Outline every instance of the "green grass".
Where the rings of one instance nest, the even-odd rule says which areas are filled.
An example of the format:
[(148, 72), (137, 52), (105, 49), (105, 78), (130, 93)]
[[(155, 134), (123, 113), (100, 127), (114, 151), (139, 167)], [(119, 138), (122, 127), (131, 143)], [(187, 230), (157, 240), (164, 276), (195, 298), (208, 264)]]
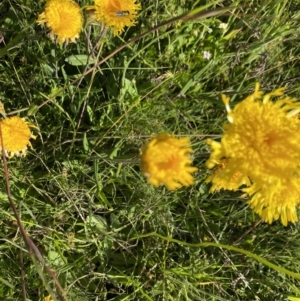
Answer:
[[(259, 223), (260, 218), (253, 213), (238, 193), (224, 192), (209, 194), (209, 184), (204, 182), (209, 173), (204, 166), (210, 152), (204, 141), (207, 137), (221, 135), (226, 113), (219, 95), (226, 93), (232, 97), (233, 105), (250, 93), (258, 80), (266, 91), (286, 85), (289, 96), (300, 97), (299, 74), (300, 1), (277, 0), (261, 1), (217, 1), (209, 9), (232, 6), (230, 11), (215, 17), (169, 24), (129, 45), (101, 64), (96, 64), (130, 39), (169, 19), (205, 5), (205, 1), (180, 0), (143, 1), (137, 26), (128, 29), (119, 37), (113, 37), (109, 30), (94, 52), (94, 64), (85, 65), (85, 58), (89, 51), (88, 44), (95, 45), (99, 36), (100, 26), (86, 27), (77, 43), (60, 47), (52, 42), (45, 31), (34, 22), (43, 9), (43, 3), (25, 0), (14, 1), (2, 0), (0, 7), (0, 27), (5, 43), (0, 44), (0, 100), (5, 106), (7, 113), (14, 112), (36, 124), (39, 129), (33, 148), (25, 158), (8, 159), (10, 189), (24, 227), (56, 275), (70, 301), (135, 300), (173, 301), (218, 300), (288, 300), (288, 296), (300, 297), (299, 283), (300, 271), (300, 237), (298, 224), (283, 227), (278, 221), (272, 224)], [(41, 300), (49, 294), (46, 286), (53, 288), (58, 300), (63, 300), (56, 289), (52, 279), (27, 251), (8, 202), (4, 183), (2, 179), (0, 198), (0, 300), (25, 300), (21, 285), (26, 289), (26, 300)], [(151, 188), (140, 171), (138, 157), (140, 147), (153, 135), (162, 132), (190, 136), (194, 151), (194, 164), (199, 170), (195, 175), (195, 186), (171, 192), (162, 187)], [(203, 51), (211, 51), (212, 57), (209, 61), (203, 58)], [(223, 22), (229, 26), (226, 33), (218, 26)], [(84, 0), (78, 2), (82, 7), (91, 3)], [(25, 272), (25, 279), (21, 280), (21, 271)], [(289, 274), (284, 268), (298, 275)]]

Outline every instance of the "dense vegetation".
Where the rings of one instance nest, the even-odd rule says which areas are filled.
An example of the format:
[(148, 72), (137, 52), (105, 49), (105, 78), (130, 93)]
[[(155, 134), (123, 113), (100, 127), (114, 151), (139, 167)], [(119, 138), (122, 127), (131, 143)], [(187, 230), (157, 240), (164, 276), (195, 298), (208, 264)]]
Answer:
[[(60, 283), (70, 301), (135, 300), (233, 300), (288, 300), (288, 296), (299, 297), (300, 262), (298, 222), (285, 227), (278, 221), (270, 225), (263, 222), (253, 213), (239, 193), (223, 191), (209, 194), (210, 184), (204, 181), (211, 172), (204, 167), (210, 151), (204, 140), (208, 137), (220, 137), (227, 114), (220, 97), (222, 93), (232, 96), (232, 107), (252, 92), (257, 81), (266, 92), (285, 85), (289, 95), (300, 99), (299, 72), (300, 0), (208, 1), (178, 0), (141, 1), (142, 9), (139, 13), (137, 25), (126, 29), (120, 36), (113, 36), (109, 29), (101, 38), (101, 24), (86, 24), (76, 43), (57, 45), (48, 37), (48, 30), (36, 24), (37, 17), (44, 10), (44, 2), (24, 0), (2, 0), (0, 6), (0, 99), (8, 114), (21, 116), (37, 126), (38, 130), (32, 129), (37, 137), (25, 158), (15, 157), (8, 159), (8, 174), (11, 193), (25, 229), (42, 254)], [(0, 253), (0, 300), (44, 300), (52, 286), (57, 300), (63, 300), (51, 276), (26, 248), (7, 198), (3, 172), (0, 197)], [(149, 185), (139, 166), (139, 149), (151, 136), (163, 132), (190, 137), (194, 151), (193, 163), (198, 169), (193, 186), (169, 192), (164, 186), (156, 188)], [(214, 16), (173, 22), (131, 43), (107, 59), (110, 54), (131, 39), (167, 20), (208, 4), (205, 10), (227, 7), (231, 8)], [(76, 1), (83, 7), (92, 3), (86, 0)], [(288, 275), (282, 267), (297, 274)]]

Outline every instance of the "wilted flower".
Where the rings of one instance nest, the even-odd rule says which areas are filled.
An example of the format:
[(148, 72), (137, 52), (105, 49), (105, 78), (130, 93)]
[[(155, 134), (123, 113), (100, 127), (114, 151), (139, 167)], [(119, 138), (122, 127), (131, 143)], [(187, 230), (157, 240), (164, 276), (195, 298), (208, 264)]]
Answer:
[[(217, 167), (214, 172), (207, 180), (213, 183), (211, 191), (223, 189), (234, 190), (241, 188), (245, 192), (244, 196), (250, 196), (249, 206), (267, 222), (271, 223), (275, 220), (281, 219), (282, 224), (286, 226), (289, 221), (294, 222), (298, 220), (296, 208), (300, 202), (300, 124), (298, 117), (300, 109), (300, 103), (294, 99), (283, 95), (285, 88), (280, 88), (265, 95), (260, 91), (260, 87), (257, 83), (254, 93), (239, 103), (232, 111), (229, 106), (229, 98), (223, 95), (222, 98), (227, 110), (229, 123), (224, 125), (224, 132), (221, 142), (207, 140), (212, 149), (211, 155), (206, 164), (209, 169)], [(274, 102), (271, 97), (281, 97)]]
[(159, 134), (148, 142), (141, 150), (141, 166), (142, 170), (148, 179), (148, 182), (156, 187), (162, 184), (166, 185), (169, 190), (174, 190), (183, 186), (189, 186), (193, 184), (194, 180), (191, 174), (197, 170), (197, 168), (191, 166), (192, 161), (189, 154), (193, 152), (188, 138), (176, 138), (172, 135), (166, 134)]
[(132, 26), (136, 24), (137, 11), (141, 9), (141, 5), (134, 0), (94, 0), (95, 5), (88, 8), (95, 10), (95, 14), (97, 21), (104, 22), (105, 26), (109, 27), (113, 27), (114, 35), (118, 35), (123, 31), (126, 26)]
[(50, 36), (53, 40), (57, 35), (57, 40), (59, 44), (65, 42), (75, 42), (75, 39), (79, 37), (79, 34), (83, 24), (83, 20), (80, 8), (78, 4), (70, 0), (47, 0), (46, 4), (45, 11), (39, 15), (37, 23), (41, 25), (47, 24), (45, 25), (51, 29)]
[[(35, 139), (36, 137), (30, 132), (30, 127), (35, 127), (34, 125), (17, 116), (6, 118), (0, 120), (1, 131), (2, 133), (3, 147), (7, 156), (12, 158), (14, 155), (18, 155), (26, 156), (27, 146), (32, 147), (32, 146), (29, 140), (31, 138)], [(2, 149), (1, 142), (0, 144), (0, 150)]]

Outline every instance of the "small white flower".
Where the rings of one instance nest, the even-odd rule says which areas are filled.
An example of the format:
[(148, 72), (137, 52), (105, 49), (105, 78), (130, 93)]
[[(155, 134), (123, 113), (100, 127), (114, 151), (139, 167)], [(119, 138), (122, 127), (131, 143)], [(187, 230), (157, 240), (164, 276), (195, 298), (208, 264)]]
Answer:
[(203, 54), (203, 58), (209, 60), (210, 60), (210, 59), (212, 55), (209, 51), (204, 51)]
[(219, 28), (224, 30), (225, 32), (227, 30), (228, 24), (226, 23), (220, 23), (219, 26)]

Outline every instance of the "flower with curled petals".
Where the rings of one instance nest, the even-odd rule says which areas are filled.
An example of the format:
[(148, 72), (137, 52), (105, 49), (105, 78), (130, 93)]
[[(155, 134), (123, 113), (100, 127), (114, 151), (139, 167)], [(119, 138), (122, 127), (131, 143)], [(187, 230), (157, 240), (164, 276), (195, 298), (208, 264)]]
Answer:
[[(0, 125), (1, 129), (3, 146), (6, 156), (11, 157), (15, 155), (20, 156), (26, 156), (27, 146), (32, 147), (30, 140), (31, 138), (35, 139), (36, 138), (31, 132), (30, 127), (35, 127), (34, 125), (17, 116), (5, 118), (0, 121)], [(2, 145), (0, 142), (0, 149), (2, 149)]]
[(126, 26), (132, 26), (136, 24), (137, 11), (141, 9), (141, 5), (134, 0), (94, 0), (94, 6), (90, 6), (88, 9), (94, 9), (95, 18), (100, 22), (104, 22), (105, 26), (109, 27), (113, 27), (113, 31), (115, 36), (123, 32)]
[(160, 134), (148, 141), (141, 151), (141, 168), (147, 178), (149, 183), (157, 187), (162, 184), (166, 185), (169, 190), (174, 190), (183, 186), (191, 186), (194, 182), (194, 177), (190, 174), (194, 172), (198, 169), (191, 166), (192, 161), (189, 154), (193, 152), (188, 138), (176, 138), (172, 135), (166, 134)]
[(211, 192), (222, 189), (233, 190), (241, 189), (246, 197), (250, 197), (249, 206), (269, 224), (278, 219), (285, 226), (290, 222), (297, 222), (298, 218), (296, 209), (300, 203), (300, 122), (299, 118), (300, 104), (297, 100), (284, 95), (284, 88), (279, 88), (265, 95), (260, 89), (260, 85), (256, 84), (254, 93), (244, 99), (231, 110), (228, 97), (223, 94), (222, 98), (228, 112), (227, 116), (229, 123), (224, 125), (224, 133), (220, 142), (211, 140), (207, 141), (213, 151), (206, 163), (209, 169), (216, 169), (206, 180), (212, 183)]
[(83, 24), (83, 20), (81, 10), (78, 4), (70, 0), (47, 0), (44, 12), (39, 15), (37, 22), (40, 25), (45, 25), (51, 29), (50, 36), (53, 40), (57, 35), (57, 42), (60, 44), (65, 42), (75, 42), (76, 38), (78, 38)]

